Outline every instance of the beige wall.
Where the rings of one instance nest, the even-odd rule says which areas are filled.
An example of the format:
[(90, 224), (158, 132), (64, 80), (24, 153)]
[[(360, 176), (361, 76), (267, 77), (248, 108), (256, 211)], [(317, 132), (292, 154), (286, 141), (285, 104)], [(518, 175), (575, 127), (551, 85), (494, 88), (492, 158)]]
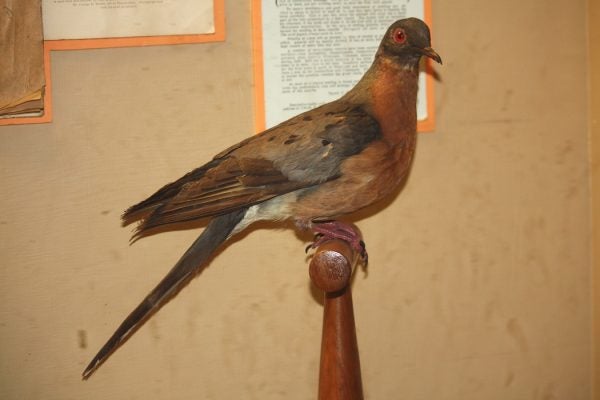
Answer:
[[(290, 231), (257, 230), (227, 248), (206, 271), (153, 318), (86, 383), (78, 377), (88, 361), (126, 315), (169, 268), (198, 233), (190, 230), (157, 235), (128, 246), (130, 229), (119, 227), (119, 214), (126, 207), (203, 162), (220, 149), (253, 133), (249, 7), (229, 0), (226, 8), (228, 42), (218, 44), (65, 52), (52, 54), (55, 115), (52, 125), (0, 127), (0, 260), (0, 399), (308, 399), (316, 395), (321, 309), (311, 294), (302, 242)], [(445, 60), (437, 90), (438, 129), (435, 133), (421, 135), (414, 171), (404, 192), (384, 209), (359, 221), (368, 243), (371, 260), (368, 276), (360, 270), (353, 285), (365, 392), (368, 399), (591, 399), (591, 322), (586, 60), (585, 0), (485, 2), (433, 0), (434, 45)]]

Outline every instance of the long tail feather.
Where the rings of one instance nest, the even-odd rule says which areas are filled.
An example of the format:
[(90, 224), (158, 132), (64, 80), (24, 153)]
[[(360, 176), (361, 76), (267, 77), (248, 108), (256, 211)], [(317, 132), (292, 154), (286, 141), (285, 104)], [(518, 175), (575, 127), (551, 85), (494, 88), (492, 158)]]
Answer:
[(225, 241), (245, 215), (247, 209), (242, 209), (231, 213), (216, 217), (210, 222), (206, 228), (171, 270), (162, 280), (130, 314), (121, 324), (115, 332), (88, 365), (82, 375), (86, 379), (123, 343), (152, 315), (174, 295), (194, 276), (210, 257), (217, 248)]

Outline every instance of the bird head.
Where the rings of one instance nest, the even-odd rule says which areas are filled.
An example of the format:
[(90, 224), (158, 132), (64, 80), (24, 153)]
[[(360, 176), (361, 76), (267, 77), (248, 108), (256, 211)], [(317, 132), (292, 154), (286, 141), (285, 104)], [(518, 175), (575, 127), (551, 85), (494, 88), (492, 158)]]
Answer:
[(441, 57), (431, 48), (429, 28), (424, 22), (416, 18), (409, 18), (395, 21), (388, 29), (381, 43), (377, 55), (385, 57), (391, 57), (401, 64), (410, 67), (416, 67), (421, 57), (426, 56), (441, 64), (442, 62)]

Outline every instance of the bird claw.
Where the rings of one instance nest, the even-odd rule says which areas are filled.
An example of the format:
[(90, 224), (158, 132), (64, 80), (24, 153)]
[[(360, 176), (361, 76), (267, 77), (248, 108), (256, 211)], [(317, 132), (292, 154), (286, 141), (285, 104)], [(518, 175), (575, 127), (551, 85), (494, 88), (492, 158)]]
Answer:
[(314, 243), (309, 244), (307, 247), (306, 245), (305, 252), (306, 253), (308, 253), (309, 250), (313, 248), (314, 248)]
[(308, 245), (305, 249), (305, 253), (308, 253), (309, 250), (317, 247), (324, 242), (320, 240), (324, 235), (321, 233), (316, 233), (313, 239), (314, 241)]
[(360, 255), (362, 259), (363, 263), (365, 267), (368, 265), (368, 253), (366, 249), (366, 245), (364, 241), (360, 239), (359, 244), (361, 248), (361, 249), (359, 252)]
[(368, 255), (365, 242), (360, 238), (360, 234), (354, 226), (338, 221), (326, 221), (328, 222), (315, 223), (314, 229), (315, 231), (314, 242), (308, 245), (305, 249), (306, 254), (310, 249), (314, 249), (326, 242), (334, 239), (338, 239), (344, 241), (350, 245), (353, 250), (359, 254), (364, 265), (368, 265)]

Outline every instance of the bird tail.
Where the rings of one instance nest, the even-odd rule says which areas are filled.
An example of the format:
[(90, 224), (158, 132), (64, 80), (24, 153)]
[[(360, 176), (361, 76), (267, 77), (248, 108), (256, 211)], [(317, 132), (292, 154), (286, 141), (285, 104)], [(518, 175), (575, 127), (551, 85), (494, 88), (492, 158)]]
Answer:
[(240, 209), (228, 214), (213, 218), (202, 233), (163, 279), (129, 315), (122, 323), (85, 369), (82, 375), (85, 380), (124, 342), (151, 316), (159, 309), (187, 283), (201, 268), (220, 245), (225, 242), (239, 222), (243, 219), (247, 209)]

